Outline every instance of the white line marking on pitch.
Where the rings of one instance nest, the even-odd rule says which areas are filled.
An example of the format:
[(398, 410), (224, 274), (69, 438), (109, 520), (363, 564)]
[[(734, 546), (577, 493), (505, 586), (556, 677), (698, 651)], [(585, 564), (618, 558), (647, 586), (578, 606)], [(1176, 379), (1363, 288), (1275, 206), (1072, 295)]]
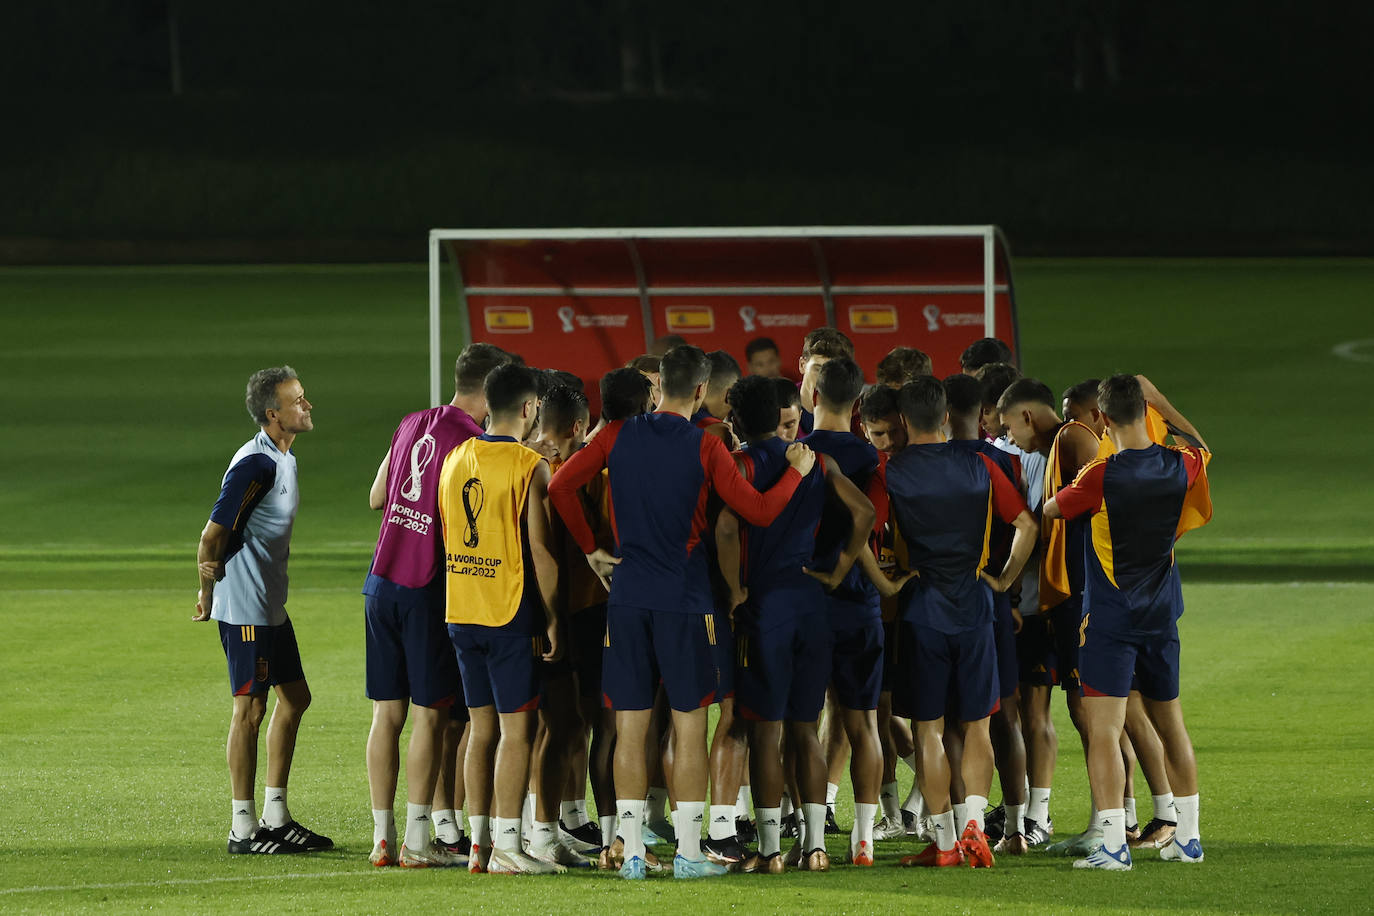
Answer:
[(1374, 362), (1374, 353), (1358, 352), (1363, 349), (1368, 348), (1374, 349), (1374, 338), (1342, 342), (1331, 349), (1332, 354), (1340, 358), (1360, 362)]
[(0, 895), (32, 893), (65, 892), (87, 890), (103, 890), (169, 886), (202, 885), (232, 882), (339, 877), (360, 877), (395, 871), (399, 873), (399, 869), (380, 869), (373, 871), (341, 871), (268, 875), (229, 876), (204, 878), (171, 879), (136, 882), (75, 884), (71, 885), (35, 886), (0, 889)]

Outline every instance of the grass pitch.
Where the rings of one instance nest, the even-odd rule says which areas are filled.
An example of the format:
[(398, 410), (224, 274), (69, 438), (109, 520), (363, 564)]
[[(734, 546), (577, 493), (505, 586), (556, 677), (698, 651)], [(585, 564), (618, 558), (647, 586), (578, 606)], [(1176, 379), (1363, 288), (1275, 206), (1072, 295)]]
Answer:
[[(1179, 545), (1188, 611), (1182, 622), (1184, 699), (1199, 758), (1207, 863), (1191, 870), (1139, 856), (1131, 875), (1074, 874), (1062, 858), (1003, 859), (992, 872), (917, 872), (892, 866), (913, 844), (882, 843), (876, 869), (682, 883), (663, 878), (635, 887), (601, 874), (522, 880), (368, 868), (370, 832), (363, 753), (370, 707), (362, 692), (361, 582), (378, 522), (362, 499), (397, 418), (425, 403), (424, 271), (418, 267), (0, 270), (0, 375), (7, 400), (0, 538), (0, 614), (8, 688), (0, 698), (0, 907), (7, 912), (274, 909), (339, 912), (420, 906), (546, 912), (585, 907), (616, 910), (881, 912), (902, 909), (1086, 912), (1165, 909), (1194, 912), (1281, 912), (1361, 910), (1374, 857), (1374, 786), (1368, 770), (1374, 734), (1355, 685), (1374, 660), (1374, 539), (1366, 532), (1372, 501), (1360, 459), (1374, 447), (1360, 404), (1374, 365), (1330, 354), (1343, 341), (1374, 338), (1374, 264), (1366, 261), (1034, 261), (1017, 265), (1026, 369), (1057, 388), (1117, 369), (1144, 371), (1198, 424), (1218, 455), (1211, 468), (1217, 520)], [(303, 500), (295, 535), (290, 606), (315, 700), (302, 728), (292, 782), (292, 812), (336, 840), (336, 851), (311, 857), (227, 858), (226, 700), (224, 661), (213, 629), (187, 621), (194, 598), (193, 549), (229, 455), (254, 432), (239, 397), (250, 371), (283, 361), (298, 368), (315, 407), (316, 431), (297, 440)], [(1080, 830), (1089, 808), (1080, 751), (1060, 706), (1061, 759), (1051, 810), (1060, 834)], [(1335, 432), (1339, 454), (1318, 459), (1309, 431)], [(1142, 818), (1148, 817), (1148, 793), (1137, 775)], [(842, 789), (840, 823), (851, 818)]]

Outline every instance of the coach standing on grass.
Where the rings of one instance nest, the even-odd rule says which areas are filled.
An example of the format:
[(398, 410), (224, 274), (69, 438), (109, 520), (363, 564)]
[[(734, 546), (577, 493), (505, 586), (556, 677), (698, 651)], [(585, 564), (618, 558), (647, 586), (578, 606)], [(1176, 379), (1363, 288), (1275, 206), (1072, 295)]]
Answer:
[[(285, 366), (257, 371), (248, 380), (245, 405), (261, 431), (236, 452), (223, 478), (220, 494), (198, 544), (200, 587), (193, 621), (216, 620), (228, 664), (233, 704), (227, 747), (233, 803), (228, 852), (263, 854), (306, 852), (332, 848), (332, 841), (293, 821), (287, 808), (287, 782), (300, 721), (312, 698), (303, 674), (295, 634), (285, 609), (288, 583), (287, 566), (292, 528), (299, 502), (295, 455), (289, 450), (297, 434), (313, 429), (312, 407), (293, 368)], [(259, 728), (265, 713), (268, 686), (276, 688), (277, 702), (268, 730), (268, 773), (264, 816), (260, 822), (255, 818), (254, 798)]]

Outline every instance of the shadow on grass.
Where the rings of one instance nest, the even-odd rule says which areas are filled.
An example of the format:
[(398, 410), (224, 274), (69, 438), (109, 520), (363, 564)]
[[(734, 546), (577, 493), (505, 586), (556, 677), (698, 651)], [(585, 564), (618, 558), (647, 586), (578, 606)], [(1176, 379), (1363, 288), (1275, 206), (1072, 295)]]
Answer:
[(1374, 582), (1374, 563), (1347, 562), (1335, 563), (1302, 563), (1298, 564), (1247, 562), (1223, 562), (1191, 561), (1180, 563), (1180, 572), (1185, 583), (1273, 583), (1296, 582)]

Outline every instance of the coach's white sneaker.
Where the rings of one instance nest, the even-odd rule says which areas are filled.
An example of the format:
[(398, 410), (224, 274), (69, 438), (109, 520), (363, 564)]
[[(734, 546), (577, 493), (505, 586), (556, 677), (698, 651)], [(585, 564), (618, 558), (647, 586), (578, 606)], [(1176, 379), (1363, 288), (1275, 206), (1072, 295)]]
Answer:
[(487, 873), (494, 874), (527, 875), (558, 874), (567, 871), (564, 866), (536, 858), (519, 851), (493, 849), (486, 867)]

